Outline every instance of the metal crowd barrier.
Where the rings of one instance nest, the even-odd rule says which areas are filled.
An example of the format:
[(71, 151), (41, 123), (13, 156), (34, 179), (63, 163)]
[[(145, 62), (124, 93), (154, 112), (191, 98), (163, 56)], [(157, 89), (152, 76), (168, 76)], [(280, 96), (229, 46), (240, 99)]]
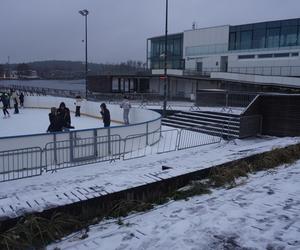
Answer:
[(118, 135), (96, 136), (88, 138), (73, 138), (69, 140), (51, 142), (46, 144), (44, 149), (37, 147), (20, 149), (0, 152), (0, 182), (13, 180), (40, 175), (45, 171), (46, 172), (83, 165), (100, 162), (119, 160), (126, 160), (144, 157), (151, 154), (159, 154), (217, 143), (221, 141), (221, 137), (205, 134), (184, 129), (174, 129), (162, 131), (160, 129), (153, 132), (127, 136), (124, 140)]
[(28, 177), (37, 176), (42, 174), (42, 167), (43, 169), (42, 158), (43, 150), (38, 147), (34, 147), (30, 148), (26, 148), (6, 151), (0, 151), (0, 182), (25, 178)]
[(75, 138), (71, 140), (60, 141), (56, 141), (46, 144), (45, 149), (45, 159), (46, 171), (55, 171), (59, 169), (73, 167), (78, 165), (95, 163), (98, 162), (110, 161), (120, 159), (121, 155), (121, 144), (122, 138), (118, 135), (112, 135), (110, 136), (102, 136), (87, 138)]

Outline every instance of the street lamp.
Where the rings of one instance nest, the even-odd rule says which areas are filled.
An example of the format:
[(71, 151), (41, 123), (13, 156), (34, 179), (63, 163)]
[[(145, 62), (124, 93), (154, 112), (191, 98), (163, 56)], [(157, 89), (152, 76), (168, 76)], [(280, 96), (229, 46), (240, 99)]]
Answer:
[(87, 43), (88, 45), (87, 36), (87, 17), (89, 13), (90, 12), (86, 9), (82, 10), (80, 10), (79, 13), (80, 14), (85, 17), (85, 84), (86, 98), (87, 100), (88, 95), (87, 84), (88, 68), (88, 58)]
[(165, 41), (164, 58), (164, 93), (163, 110), (163, 117), (166, 117), (167, 115), (166, 108), (167, 110), (167, 81), (168, 83), (167, 74), (167, 51), (168, 39), (167, 41), (168, 35), (168, 0), (166, 0), (166, 4), (165, 27)]

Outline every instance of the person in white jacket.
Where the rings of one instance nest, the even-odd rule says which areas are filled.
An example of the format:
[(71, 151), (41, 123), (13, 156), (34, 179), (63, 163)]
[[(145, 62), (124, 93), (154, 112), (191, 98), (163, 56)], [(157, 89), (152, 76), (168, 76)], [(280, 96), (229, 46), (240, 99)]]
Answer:
[(128, 98), (126, 97), (128, 96), (124, 96), (124, 100), (122, 102), (120, 106), (120, 108), (123, 108), (123, 119), (125, 124), (128, 125), (129, 123), (129, 113), (131, 106), (131, 105)]

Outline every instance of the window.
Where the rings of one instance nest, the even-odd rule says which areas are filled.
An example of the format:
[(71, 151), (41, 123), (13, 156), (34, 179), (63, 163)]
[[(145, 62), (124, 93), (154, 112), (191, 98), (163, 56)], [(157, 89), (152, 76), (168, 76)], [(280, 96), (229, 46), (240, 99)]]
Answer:
[(259, 57), (257, 58), (272, 58), (273, 56), (273, 54), (261, 54), (257, 56)]
[(279, 43), (280, 39), (279, 38), (280, 32), (280, 28), (271, 28), (267, 30), (267, 48), (272, 48), (279, 47)]
[(182, 51), (182, 47), (181, 40), (179, 39), (175, 39), (174, 42), (174, 55), (176, 56), (180, 56)]
[(251, 49), (252, 43), (252, 31), (242, 31), (241, 34), (241, 41), (240, 48), (243, 49)]
[(281, 57), (289, 57), (289, 53), (278, 53), (274, 54), (274, 57), (278, 57), (276, 58)]
[(299, 53), (298, 52), (295, 52), (291, 53), (292, 58), (293, 57), (295, 57), (299, 56)]
[(282, 27), (281, 31), (280, 46), (293, 46), (297, 44), (297, 26), (285, 26), (287, 27)]
[(240, 55), (239, 54), (238, 59), (254, 59), (255, 57), (255, 55)]
[(229, 50), (235, 50), (236, 48), (236, 32), (231, 32), (229, 36)]
[(266, 39), (265, 37), (266, 33), (266, 30), (264, 29), (257, 29), (253, 31), (253, 48), (265, 48), (265, 43)]

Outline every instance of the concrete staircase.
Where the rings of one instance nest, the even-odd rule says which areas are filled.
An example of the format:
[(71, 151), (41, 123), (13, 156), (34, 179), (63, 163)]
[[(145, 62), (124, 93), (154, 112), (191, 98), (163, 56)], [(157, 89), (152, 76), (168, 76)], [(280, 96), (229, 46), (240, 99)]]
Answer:
[(182, 111), (162, 119), (162, 125), (178, 128), (191, 130), (200, 132), (208, 134), (221, 136), (225, 138), (240, 138), (240, 115), (236, 114), (228, 113), (216, 112), (206, 111), (202, 111), (188, 112)]

